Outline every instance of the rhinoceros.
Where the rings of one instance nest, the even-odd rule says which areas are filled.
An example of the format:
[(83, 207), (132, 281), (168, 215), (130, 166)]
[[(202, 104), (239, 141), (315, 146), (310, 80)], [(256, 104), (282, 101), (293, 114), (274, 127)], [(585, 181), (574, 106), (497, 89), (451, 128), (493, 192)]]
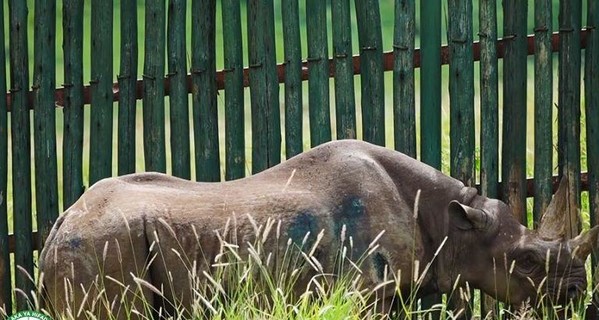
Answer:
[[(158, 288), (166, 288), (163, 298), (175, 299), (188, 308), (192, 298), (188, 274), (192, 264), (198, 274), (208, 271), (223, 246), (218, 232), (236, 215), (235, 233), (240, 244), (253, 241), (256, 224), (265, 225), (270, 218), (280, 222), (281, 237), (301, 245), (307, 234), (320, 235), (317, 255), (323, 270), (333, 270), (341, 234), (352, 238), (355, 256), (373, 248), (369, 244), (378, 237), (376, 251), (361, 262), (363, 272), (361, 286), (372, 288), (384, 282), (387, 270), (411, 275), (428, 265), (429, 269), (419, 285), (418, 295), (451, 292), (457, 286), (469, 285), (514, 306), (545, 296), (560, 304), (582, 295), (587, 285), (584, 260), (596, 246), (599, 229), (595, 228), (569, 240), (564, 237), (565, 188), (563, 183), (554, 197), (537, 230), (529, 230), (514, 218), (510, 207), (498, 200), (478, 195), (477, 190), (427, 165), (396, 151), (356, 140), (343, 140), (323, 144), (260, 173), (239, 180), (216, 183), (197, 183), (158, 173), (140, 173), (105, 179), (95, 184), (57, 220), (47, 239), (39, 260), (49, 306), (59, 313), (67, 312), (67, 300), (92, 302), (100, 289), (90, 290), (99, 282), (103, 284), (103, 294), (109, 302), (120, 296), (124, 287), (137, 288), (134, 276)], [(401, 293), (414, 287), (414, 276), (405, 276), (396, 281)], [(143, 286), (145, 299), (152, 303), (153, 291)], [(128, 294), (133, 302), (135, 293), (131, 290)], [(398, 293), (393, 290), (386, 290), (390, 296)], [(85, 297), (82, 288), (89, 290)], [(74, 290), (65, 292), (70, 285)]]

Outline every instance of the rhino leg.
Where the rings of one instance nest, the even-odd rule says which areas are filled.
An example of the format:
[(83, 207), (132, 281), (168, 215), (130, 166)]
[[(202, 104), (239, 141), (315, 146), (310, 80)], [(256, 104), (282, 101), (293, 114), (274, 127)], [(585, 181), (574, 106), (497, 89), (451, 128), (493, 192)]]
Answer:
[(144, 266), (148, 253), (145, 235), (143, 232), (134, 232), (144, 227), (142, 223), (129, 222), (127, 230), (105, 237), (57, 229), (47, 241), (44, 251), (40, 257), (40, 263), (44, 279), (44, 291), (46, 308), (57, 316), (61, 315), (77, 319), (86, 319), (85, 310), (90, 310), (97, 318), (135, 319), (136, 315), (130, 311), (136, 310), (143, 314), (152, 309), (154, 298), (150, 289), (139, 284), (144, 281), (150, 282), (149, 274)]

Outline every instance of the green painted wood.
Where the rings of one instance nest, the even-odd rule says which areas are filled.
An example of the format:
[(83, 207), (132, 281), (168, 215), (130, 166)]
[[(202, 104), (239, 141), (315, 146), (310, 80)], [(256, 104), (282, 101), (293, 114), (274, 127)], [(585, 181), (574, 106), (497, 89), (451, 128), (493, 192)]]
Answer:
[(238, 0), (222, 0), (222, 9), (223, 31), (224, 58), (225, 78), (225, 145), (226, 149), (225, 180), (231, 180), (241, 178), (245, 176), (245, 133), (244, 100), (243, 75), (243, 52), (240, 3)]
[(192, 97), (193, 105), (196, 175), (196, 181), (220, 181), (220, 163), (218, 129), (217, 100), (216, 77), (215, 38), (216, 0), (193, 0), (192, 5), (192, 30), (191, 41), (192, 49), (191, 60), (193, 93)]
[[(420, 137), (420, 160), (438, 169), (441, 169), (441, 58), (441, 13), (442, 1), (436, 1), (420, 0), (420, 9), (419, 13), (420, 25), (419, 29), (420, 33), (420, 53), (421, 57), (420, 78), (420, 110), (421, 114)], [(422, 309), (430, 309), (435, 305), (441, 302), (441, 295), (434, 294), (422, 299)], [(435, 313), (433, 318), (438, 318), (441, 314)]]
[(136, 98), (136, 83), (138, 76), (138, 45), (137, 0), (120, 1), (121, 24), (120, 29), (121, 46), (120, 53), (120, 68), (118, 78), (119, 89), (118, 116), (118, 174), (122, 175), (135, 172), (136, 156), (136, 107), (137, 103)]
[(394, 38), (393, 50), (394, 54), (394, 71), (393, 90), (395, 149), (404, 153), (416, 159), (416, 125), (414, 63), (415, 31), (415, 2), (412, 0), (395, 0), (395, 15)]
[(64, 114), (63, 163), (63, 208), (68, 208), (80, 197), (84, 190), (83, 183), (83, 173), (82, 169), (83, 163), (83, 108), (84, 104), (83, 99), (83, 18), (84, 2), (77, 0), (64, 0), (63, 5), (63, 40), (64, 62), (64, 76), (65, 104), (63, 110)]
[(311, 144), (312, 148), (318, 145), (331, 140), (329, 85), (328, 41), (327, 36), (327, 26), (326, 21), (327, 1), (317, 0), (306, 0), (306, 24), (308, 43), (308, 75), (310, 130)]
[[(27, 2), (20, 0), (10, 0), (9, 5), (9, 32), (11, 92), (12, 97), (11, 114), (12, 169), (14, 234), (15, 244), (14, 263), (33, 275), (33, 245), (31, 240), (32, 228), (32, 207), (31, 182), (30, 107), (28, 103), (27, 93), (29, 89), (28, 50), (28, 27), (27, 19), (28, 13)], [(35, 287), (29, 280), (22, 272), (15, 272), (16, 287), (28, 293)], [(16, 301), (18, 310), (27, 309), (27, 300), (18, 294)]]
[(8, 156), (9, 152), (8, 145), (8, 117), (6, 97), (7, 88), (6, 69), (6, 55), (5, 51), (6, 45), (4, 26), (5, 18), (4, 6), (0, 4), (0, 104), (0, 307), (6, 310), (12, 310), (11, 279), (10, 256), (8, 241), (8, 212), (7, 208), (8, 190)]
[(247, 13), (249, 62), (249, 79), (252, 115), (252, 172), (257, 173), (280, 162), (281, 150), (280, 117), (279, 104), (279, 88), (276, 67), (273, 0), (249, 0)]
[[(498, 77), (497, 38), (497, 0), (480, 0), (479, 5), (479, 39), (481, 48), (480, 59), (480, 103), (481, 113), (480, 124), (481, 128), (480, 143), (480, 180), (482, 195), (496, 199), (498, 195), (499, 153), (498, 91)], [(498, 303), (489, 296), (481, 293), (481, 314), (486, 315), (490, 312), (497, 316)]]
[(534, 172), (534, 185), (535, 191), (533, 217), (535, 223), (539, 222), (542, 215), (548, 206), (552, 196), (553, 152), (553, 132), (552, 128), (553, 122), (552, 114), (553, 108), (553, 73), (551, 44), (552, 26), (552, 0), (535, 0), (535, 7), (535, 83), (534, 117), (535, 121)]
[[(560, 2), (559, 25), (560, 34), (559, 53), (558, 104), (558, 148), (559, 152), (558, 161), (561, 174), (568, 177), (569, 208), (580, 208), (580, 111), (581, 61), (580, 40), (581, 14), (582, 0), (573, 0)], [(577, 210), (570, 210), (569, 214), (568, 237), (576, 236), (581, 227)]]
[(383, 49), (382, 44), (381, 22), (379, 2), (376, 0), (355, 0), (357, 23), (361, 62), (361, 103), (363, 123), (363, 137), (365, 141), (380, 145), (385, 145), (385, 140), (384, 99), (385, 98), (382, 56)]
[[(587, 161), (589, 193), (589, 208), (590, 222), (591, 226), (599, 225), (599, 139), (591, 138), (590, 137), (599, 137), (599, 91), (595, 88), (599, 88), (599, 1), (588, 1), (587, 14), (587, 46), (585, 52), (585, 67), (584, 71), (585, 87), (585, 102)], [(592, 265), (593, 284), (596, 286), (599, 281), (596, 270), (599, 258), (595, 251), (592, 255)], [(599, 302), (599, 295), (594, 291), (593, 298), (593, 303)]]
[(34, 120), (35, 173), (36, 202), (37, 224), (39, 239), (38, 247), (42, 247), (58, 215), (58, 190), (56, 136), (56, 113), (54, 101), (54, 93), (56, 86), (56, 0), (36, 0), (34, 18), (34, 73), (33, 86)]
[(473, 40), (472, 21), (472, 0), (451, 0), (448, 2), (449, 22), (448, 39), (450, 52), (449, 77), (450, 109), (450, 148), (451, 160), (450, 167), (451, 175), (470, 186), (475, 186), (474, 163), (475, 130), (474, 125), (474, 72), (472, 44)]
[(164, 86), (165, 64), (165, 0), (147, 0), (145, 3), (145, 38), (144, 67), (143, 76), (144, 80), (143, 93), (143, 123), (145, 167), (145, 171), (151, 171), (166, 172), (165, 131), (165, 115)]
[(170, 82), (170, 92), (169, 96), (170, 108), (171, 147), (172, 167), (172, 174), (180, 178), (191, 179), (191, 164), (189, 128), (189, 110), (186, 78), (187, 72), (186, 27), (186, 12), (187, 0), (169, 0), (168, 11), (168, 75)]
[(298, 0), (282, 0), (281, 5), (281, 11), (283, 23), (283, 35), (285, 62), (285, 128), (285, 135), (286, 157), (289, 158), (302, 152), (303, 148), (303, 104), (302, 81), (301, 77), (302, 71), (301, 42), (300, 36), (299, 7)]
[(356, 113), (355, 96), (354, 79), (352, 58), (353, 54), (352, 45), (351, 18), (351, 9), (349, 0), (332, 0), (331, 3), (332, 24), (333, 32), (332, 36), (333, 40), (333, 49), (335, 88), (336, 122), (336, 129), (337, 139), (355, 139), (357, 134), (356, 123)]
[(113, 0), (92, 1), (91, 6), (91, 100), (90, 141), (89, 183), (91, 185), (103, 178), (111, 176), (112, 172), (112, 147), (113, 111), (112, 94), (113, 72)]
[(496, 0), (481, 0), (479, 8), (479, 20), (480, 30), (479, 34), (481, 47), (480, 70), (480, 81), (481, 95), (480, 99), (481, 111), (481, 135), (480, 139), (481, 151), (481, 163), (480, 178), (483, 195), (494, 198), (498, 197), (499, 147), (498, 96), (498, 62), (496, 45), (498, 36), (497, 33), (497, 17)]
[(504, 15), (503, 38), (508, 40), (505, 45), (505, 55), (503, 61), (503, 82), (504, 98), (503, 103), (502, 166), (502, 179), (504, 188), (503, 193), (504, 199), (512, 209), (514, 214), (520, 222), (527, 226), (526, 205), (526, 186), (525, 182), (526, 176), (526, 107), (527, 103), (526, 96), (527, 46), (526, 42), (527, 28), (526, 20), (528, 8), (527, 2), (518, 0), (503, 0)]
[(421, 115), (420, 138), (421, 136), (420, 156), (422, 161), (438, 169), (441, 168), (441, 56), (441, 13), (442, 1), (438, 1), (420, 0), (420, 51), (421, 57), (420, 80), (420, 94)]

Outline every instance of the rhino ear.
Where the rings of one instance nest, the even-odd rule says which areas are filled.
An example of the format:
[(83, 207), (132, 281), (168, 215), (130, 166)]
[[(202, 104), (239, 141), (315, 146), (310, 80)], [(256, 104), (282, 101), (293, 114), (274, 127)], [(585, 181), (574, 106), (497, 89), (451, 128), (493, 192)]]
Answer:
[(569, 240), (569, 244), (570, 248), (575, 256), (581, 260), (586, 260), (587, 256), (592, 252), (597, 250), (599, 245), (599, 226), (596, 226), (591, 229), (587, 231), (582, 233), (573, 239)]
[(484, 230), (488, 229), (494, 219), (490, 214), (482, 210), (473, 208), (462, 204), (454, 200), (448, 204), (448, 211), (450, 222), (452, 225), (461, 230)]

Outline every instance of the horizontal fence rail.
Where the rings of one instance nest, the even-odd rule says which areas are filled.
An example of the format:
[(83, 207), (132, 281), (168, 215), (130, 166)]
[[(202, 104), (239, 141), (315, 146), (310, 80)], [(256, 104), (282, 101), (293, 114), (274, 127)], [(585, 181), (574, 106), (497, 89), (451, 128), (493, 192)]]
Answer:
[[(392, 51), (383, 52), (383, 71), (392, 71), (394, 67), (394, 57)], [(57, 106), (64, 107), (66, 98), (66, 88), (57, 88), (55, 94), (55, 102)], [(216, 72), (216, 87), (219, 91), (225, 89), (225, 75), (229, 70), (221, 70)], [(512, 39), (503, 38), (497, 41), (497, 57), (502, 59), (505, 55), (505, 44)], [(532, 56), (535, 52), (535, 35), (529, 35), (527, 38), (527, 54)], [(472, 47), (474, 61), (480, 61), (481, 55), (481, 45), (479, 41), (474, 41)], [(359, 54), (352, 57), (353, 69), (353, 74), (357, 75), (361, 73), (361, 63)], [(144, 80), (141, 79), (136, 81), (135, 90), (135, 97), (140, 101), (143, 97), (143, 86)], [(449, 46), (446, 45), (441, 47), (441, 64), (445, 65), (449, 64)], [(286, 64), (277, 64), (277, 74), (279, 83), (285, 83), (285, 76)], [(551, 36), (551, 48), (552, 52), (559, 52), (559, 33), (557, 32)], [(91, 103), (91, 85), (85, 85), (83, 91), (83, 100), (85, 104)], [(309, 80), (308, 69), (309, 61), (302, 61), (301, 81)], [(112, 98), (115, 103), (120, 100), (120, 86), (117, 81), (112, 88)], [(587, 36), (590, 32), (586, 29), (581, 31), (580, 36), (580, 45), (581, 49), (587, 48)], [(420, 49), (414, 49), (414, 67), (419, 68), (421, 65), (421, 56)], [(164, 95), (167, 96), (171, 94), (171, 81), (168, 77), (164, 79)], [(243, 87), (249, 87), (249, 68), (243, 68)], [(329, 77), (335, 77), (334, 60), (332, 57), (329, 61)], [(13, 103), (13, 93), (7, 92), (7, 106), (9, 112)], [(188, 93), (192, 93), (191, 75), (188, 74), (186, 80)], [(33, 93), (31, 90), (28, 95), (29, 99), (29, 105), (33, 106)]]

